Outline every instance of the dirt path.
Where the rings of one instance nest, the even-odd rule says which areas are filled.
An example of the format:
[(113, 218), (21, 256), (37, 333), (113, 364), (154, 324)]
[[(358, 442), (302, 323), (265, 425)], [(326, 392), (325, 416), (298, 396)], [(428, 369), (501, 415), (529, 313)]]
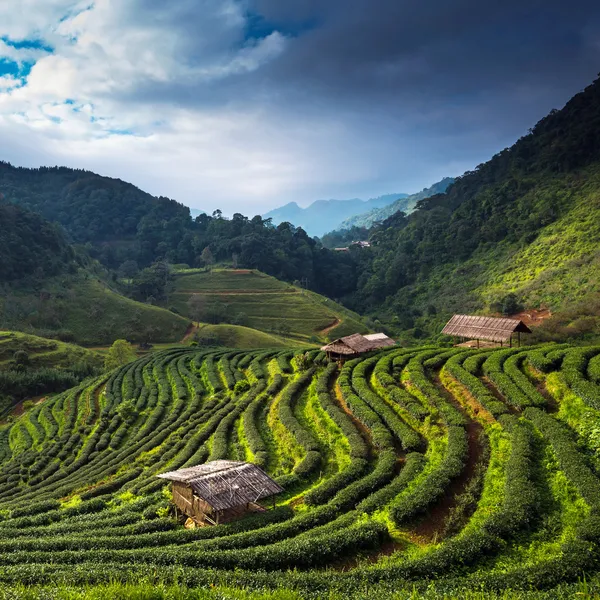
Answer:
[(336, 318), (334, 322), (319, 332), (319, 334), (325, 337), (334, 329), (342, 323), (342, 321), (338, 318)]
[[(429, 510), (427, 514), (417, 526), (412, 529), (412, 535), (418, 543), (428, 543), (439, 540), (443, 536), (447, 520), (457, 503), (457, 499), (466, 489), (475, 474), (477, 466), (483, 458), (483, 448), (481, 443), (482, 427), (478, 422), (471, 419), (462, 406), (446, 388), (441, 381), (437, 373), (433, 380), (439, 391), (449, 403), (459, 410), (469, 420), (465, 428), (468, 440), (468, 455), (466, 464), (461, 474), (452, 481), (443, 497)], [(476, 509), (476, 502), (470, 509), (468, 516)]]
[(360, 433), (367, 443), (370, 452), (372, 452), (373, 445), (369, 429), (357, 419), (348, 406), (343, 398), (343, 396), (337, 380), (334, 385), (335, 398), (343, 411), (349, 416)]
[(521, 413), (516, 407), (509, 403), (499, 391), (493, 383), (488, 377), (484, 376), (479, 378), (488, 390), (495, 398), (497, 400), (505, 405), (508, 409), (510, 413), (517, 415)]

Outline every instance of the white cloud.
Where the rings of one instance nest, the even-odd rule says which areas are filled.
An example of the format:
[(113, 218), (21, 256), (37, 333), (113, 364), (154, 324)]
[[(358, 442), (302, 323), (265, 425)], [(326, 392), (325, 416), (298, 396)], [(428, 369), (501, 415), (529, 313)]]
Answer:
[[(249, 0), (1, 0), (0, 5), (0, 36), (13, 42), (37, 40), (42, 44), (18, 45), (0, 41), (0, 57), (23, 66), (35, 63), (26, 77), (0, 71), (0, 135), (3, 141), (2, 159), (25, 165), (60, 164), (88, 169), (132, 182), (154, 194), (167, 195), (196, 207), (254, 213), (291, 200), (304, 201), (322, 197), (351, 197), (403, 191), (411, 192), (477, 164), (518, 136), (547, 110), (539, 99), (527, 93), (520, 99), (494, 87), (488, 95), (444, 95), (444, 80), (460, 83), (457, 68), (444, 64), (439, 72), (429, 72), (430, 62), (418, 54), (400, 62), (379, 61), (378, 67), (355, 65), (356, 56), (369, 58), (377, 45), (376, 33), (361, 43), (362, 12), (356, 29), (332, 37), (326, 29), (317, 36), (294, 37), (275, 30), (255, 39), (247, 37)], [(418, 94), (420, 83), (429, 82), (432, 93)], [(331, 61), (327, 53), (336, 51), (344, 60)], [(430, 38), (413, 32), (423, 44)], [(384, 41), (384, 51), (392, 40), (389, 35)], [(405, 39), (394, 31), (394, 41)], [(442, 27), (451, 38), (454, 30)], [(443, 51), (444, 60), (454, 53)], [(407, 87), (396, 84), (406, 78)]]
[[(356, 181), (371, 174), (350, 149), (358, 144), (338, 121), (307, 117), (290, 123), (275, 106), (253, 107), (247, 98), (233, 98), (223, 106), (184, 107), (167, 100), (170, 86), (187, 86), (195, 92), (215, 81), (222, 81), (258, 70), (285, 50), (286, 37), (275, 31), (258, 40), (244, 40), (245, 21), (242, 4), (232, 1), (202, 2), (204, 9), (194, 39), (184, 39), (180, 30), (169, 22), (173, 15), (161, 9), (152, 18), (136, 9), (135, 1), (98, 0), (92, 5), (63, 2), (30, 4), (30, 10), (43, 9), (31, 22), (13, 21), (1, 27), (0, 34), (16, 38), (39, 37), (55, 48), (52, 54), (35, 51), (36, 62), (23, 85), (14, 89), (15, 81), (9, 78), (0, 79), (0, 132), (21, 138), (17, 155), (21, 157), (23, 145), (35, 150), (27, 156), (27, 164), (35, 164), (35, 156), (53, 156), (53, 162), (91, 169), (131, 181), (153, 193), (167, 195), (193, 205), (256, 212), (317, 180)], [(151, 85), (166, 91), (167, 102), (145, 101), (138, 88)], [(321, 158), (323, 152), (338, 158), (324, 163)], [(348, 177), (347, 166), (352, 163), (353, 175)], [(15, 49), (0, 47), (0, 54)]]

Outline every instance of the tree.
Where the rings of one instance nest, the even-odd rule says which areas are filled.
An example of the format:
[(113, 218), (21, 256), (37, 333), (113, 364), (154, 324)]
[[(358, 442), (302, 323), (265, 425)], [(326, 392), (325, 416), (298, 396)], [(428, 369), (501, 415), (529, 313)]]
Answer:
[(30, 360), (29, 354), (25, 351), (21, 350), (19, 350), (14, 353), (14, 360), (17, 366), (26, 366), (29, 364)]
[(212, 251), (211, 251), (209, 246), (206, 246), (202, 252), (200, 257), (205, 267), (210, 268), (214, 262), (214, 257)]
[(108, 352), (105, 358), (105, 370), (111, 370), (124, 365), (137, 359), (137, 356), (133, 348), (126, 340), (121, 339), (115, 341)]
[(190, 296), (187, 303), (189, 315), (192, 320), (199, 324), (200, 321), (202, 320), (205, 313), (205, 300), (203, 296), (199, 294), (194, 294)]

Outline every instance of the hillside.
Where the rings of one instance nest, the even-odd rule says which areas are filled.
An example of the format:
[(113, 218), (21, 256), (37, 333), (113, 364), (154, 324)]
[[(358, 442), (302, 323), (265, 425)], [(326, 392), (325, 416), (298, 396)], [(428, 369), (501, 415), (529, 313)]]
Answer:
[[(522, 599), (521, 590), (562, 588), (548, 597), (537, 592), (530, 598), (591, 598), (589, 590), (598, 584), (600, 486), (599, 467), (600, 388), (599, 349), (549, 345), (541, 347), (484, 351), (425, 347), (382, 351), (347, 362), (341, 369), (316, 350), (295, 358), (295, 350), (242, 351), (177, 348), (153, 354), (39, 403), (0, 430), (0, 565), (5, 598), (83, 598), (68, 588), (84, 589), (96, 598), (238, 598), (262, 600), (409, 598)], [(281, 494), (260, 500), (265, 510), (228, 523), (187, 529), (180, 511), (176, 511), (169, 482), (156, 475), (216, 460), (253, 461), (284, 487)], [(239, 472), (217, 496), (223, 502), (250, 487), (245, 476)], [(197, 494), (214, 503), (214, 492), (198, 478)], [(40, 586), (40, 596), (20, 585)]]
[(0, 198), (0, 284), (35, 275), (39, 277), (58, 274), (74, 268), (75, 255), (67, 241), (57, 227), (51, 224), (40, 216), (16, 206), (5, 203)]
[(187, 320), (164, 309), (140, 303), (125, 297), (106, 283), (110, 276), (83, 252), (76, 252), (69, 244), (62, 231), (38, 215), (15, 205), (0, 203), (0, 328), (38, 333), (45, 337), (55, 337), (85, 345), (111, 344), (116, 338), (125, 337), (135, 342), (152, 341), (177, 341), (182, 338), (189, 324)]
[(436, 194), (445, 193), (448, 187), (454, 182), (454, 178), (447, 177), (420, 192), (410, 195), (402, 197), (392, 203), (382, 207), (378, 207), (366, 212), (352, 216), (342, 221), (339, 221), (334, 230), (345, 229), (350, 229), (354, 227), (371, 227), (377, 223), (383, 221), (391, 216), (396, 212), (401, 211), (408, 214), (414, 210), (418, 202)]
[(43, 367), (67, 369), (72, 368), (78, 363), (89, 366), (90, 369), (100, 369), (103, 365), (103, 356), (97, 352), (72, 344), (14, 331), (0, 331), (0, 369), (8, 368), (14, 360), (15, 352), (27, 352), (27, 368), (39, 368)]
[(49, 221), (60, 223), (73, 243), (90, 244), (90, 252), (107, 266), (115, 268), (125, 260), (133, 258), (144, 264), (156, 259), (156, 228), (163, 222), (169, 222), (169, 234), (182, 231), (191, 221), (189, 208), (165, 197), (157, 198), (124, 181), (101, 176), (92, 172), (64, 167), (42, 167), (35, 169), (15, 167), (5, 162), (0, 162), (0, 193), (5, 201), (17, 204), (29, 210), (40, 214)]
[(545, 325), (550, 328), (562, 322), (561, 335), (571, 335), (585, 339), (597, 332), (600, 283), (598, 248), (600, 244), (600, 81), (596, 82), (572, 99), (561, 111), (553, 111), (513, 146), (461, 177), (443, 194), (421, 201), (409, 218), (398, 213), (371, 231), (372, 250), (362, 264), (362, 284), (349, 302), (356, 310), (370, 312), (401, 328), (434, 333), (451, 312), (496, 312), (508, 294), (515, 293), (517, 302), (528, 308), (547, 307), (556, 315)]
[(207, 346), (242, 349), (281, 348), (311, 346), (310, 344), (280, 335), (272, 334), (245, 326), (228, 324), (216, 324), (200, 323), (189, 335), (189, 340), (197, 342), (199, 346)]
[(35, 332), (89, 346), (106, 345), (119, 338), (125, 338), (132, 342), (174, 342), (182, 339), (190, 321), (162, 308), (134, 301), (118, 293), (101, 280), (82, 269), (78, 274), (44, 280), (41, 286), (33, 287), (26, 283), (11, 288), (9, 293), (0, 300), (1, 327)]
[(305, 208), (300, 207), (297, 203), (293, 202), (272, 210), (265, 214), (263, 218), (272, 220), (275, 225), (286, 221), (297, 227), (301, 227), (311, 236), (321, 236), (327, 232), (333, 230), (343, 220), (347, 218), (392, 204), (399, 199), (406, 198), (407, 194), (397, 193), (399, 194), (389, 194), (367, 200), (356, 199), (342, 200), (317, 200)]
[(72, 387), (88, 377), (97, 375), (103, 371), (103, 357), (97, 352), (70, 344), (12, 331), (0, 331), (0, 418), (4, 418), (13, 411), (22, 411), (22, 402), (37, 396), (63, 391)]
[(228, 322), (235, 325), (242, 325), (264, 332), (306, 340), (312, 338), (319, 339), (337, 337), (351, 333), (368, 331), (358, 317), (334, 302), (318, 295), (283, 282), (257, 271), (234, 269), (220, 269), (211, 271), (191, 270), (175, 274), (174, 289), (170, 299), (171, 305), (181, 314), (196, 321), (215, 323)]

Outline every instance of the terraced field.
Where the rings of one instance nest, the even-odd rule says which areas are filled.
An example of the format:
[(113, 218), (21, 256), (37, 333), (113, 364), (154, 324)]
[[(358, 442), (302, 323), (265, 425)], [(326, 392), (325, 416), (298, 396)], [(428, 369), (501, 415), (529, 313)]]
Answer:
[(194, 269), (175, 274), (175, 289), (170, 301), (179, 313), (191, 318), (189, 302), (192, 295), (201, 300), (201, 321), (211, 321), (211, 315), (218, 311), (220, 316), (233, 323), (241, 322), (251, 328), (270, 333), (278, 333), (284, 323), (288, 334), (303, 340), (315, 336), (328, 336), (332, 339), (355, 333), (366, 333), (367, 329), (360, 321), (358, 316), (329, 299), (283, 282), (275, 278), (253, 270), (241, 270), (225, 269), (208, 272)]
[[(0, 430), (0, 582), (93, 584), (145, 580), (192, 585), (224, 585), (263, 590), (289, 587), (304, 598), (336, 593), (341, 597), (376, 595), (429, 590), (549, 588), (593, 574), (599, 569), (600, 544), (600, 349), (551, 346), (484, 351), (445, 348), (393, 349), (347, 363), (340, 369), (315, 350), (298, 360), (292, 351), (202, 350), (182, 347), (150, 355), (90, 383), (47, 400)], [(165, 482), (155, 477), (158, 473), (225, 457), (256, 462), (278, 479), (285, 489), (275, 509), (215, 528), (185, 529), (174, 519)]]

